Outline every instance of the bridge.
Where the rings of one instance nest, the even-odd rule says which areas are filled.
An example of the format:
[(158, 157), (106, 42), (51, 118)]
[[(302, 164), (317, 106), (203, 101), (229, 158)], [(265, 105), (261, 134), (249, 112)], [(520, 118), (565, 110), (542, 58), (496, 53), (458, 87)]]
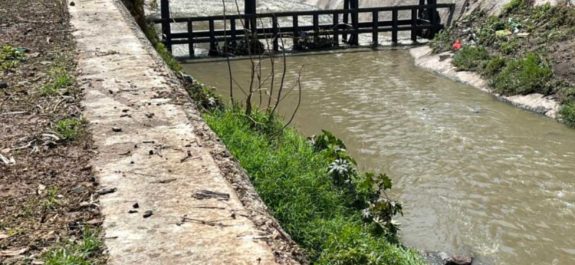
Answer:
[[(431, 38), (444, 27), (439, 16), (438, 9), (447, 9), (449, 13), (448, 22), (452, 17), (456, 4), (438, 4), (436, 0), (422, 0), (416, 5), (407, 5), (363, 8), (359, 8), (359, 0), (345, 0), (343, 9), (325, 10), (295, 11), (268, 13), (258, 13), (256, 7), (256, 0), (244, 0), (244, 14), (191, 17), (170, 17), (170, 0), (161, 0), (161, 18), (153, 21), (161, 25), (163, 42), (171, 53), (174, 45), (187, 45), (189, 58), (195, 56), (195, 45), (201, 43), (209, 43), (209, 55), (216, 55), (235, 52), (242, 41), (245, 48), (247, 40), (248, 50), (252, 49), (253, 40), (265, 40), (271, 42), (270, 49), (275, 52), (279, 51), (280, 43), (286, 38), (292, 39), (295, 48), (304, 41), (309, 44), (308, 47), (323, 48), (338, 47), (343, 43), (352, 47), (359, 46), (359, 34), (371, 34), (373, 47), (379, 45), (379, 32), (391, 32), (391, 41), (393, 46), (398, 43), (398, 31), (411, 31), (411, 40), (416, 43), (419, 38)], [(185, 31), (172, 32), (172, 24), (185, 24)], [(371, 17), (371, 21), (363, 22), (358, 18), (364, 13)], [(329, 23), (320, 23), (320, 16), (327, 16), (331, 18)], [(399, 12), (405, 12), (411, 14), (409, 19), (399, 17)], [(390, 20), (381, 19), (383, 13), (391, 13)], [(311, 25), (299, 22), (306, 18), (311, 18)], [(287, 26), (279, 21), (291, 21), (291, 25)], [(216, 28), (216, 23), (227, 25), (222, 28)], [(263, 19), (270, 23), (262, 23)], [(196, 29), (201, 27), (206, 29)]]

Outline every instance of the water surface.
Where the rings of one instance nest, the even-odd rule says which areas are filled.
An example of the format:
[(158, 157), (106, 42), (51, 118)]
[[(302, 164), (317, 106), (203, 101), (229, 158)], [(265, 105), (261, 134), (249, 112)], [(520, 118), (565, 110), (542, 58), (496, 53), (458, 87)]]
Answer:
[[(288, 58), (288, 89), (292, 85), (300, 65), (305, 65), (302, 82), (303, 102), (293, 125), (304, 134), (311, 135), (325, 129), (332, 131), (344, 140), (362, 168), (386, 172), (395, 180), (394, 194), (405, 203), (405, 216), (401, 218), (403, 242), (416, 248), (474, 255), (487, 264), (575, 264), (575, 132), (547, 118), (512, 107), (478, 90), (429, 73), (415, 67), (408, 52), (403, 50), (388, 50), (375, 52), (333, 53), (325, 55), (296, 56)], [(185, 64), (186, 71), (205, 83), (214, 86), (221, 95), (228, 95), (229, 81), (226, 62)], [(246, 91), (250, 73), (250, 62), (246, 60), (232, 62), (234, 78)], [(283, 103), (282, 113), (287, 116), (296, 104), (297, 93), (292, 92)], [(238, 98), (243, 93), (235, 86), (235, 93)]]

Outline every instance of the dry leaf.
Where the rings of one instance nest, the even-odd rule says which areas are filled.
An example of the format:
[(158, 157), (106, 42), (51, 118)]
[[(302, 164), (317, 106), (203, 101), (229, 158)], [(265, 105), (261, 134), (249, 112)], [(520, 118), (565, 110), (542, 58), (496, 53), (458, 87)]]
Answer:
[(30, 249), (27, 248), (21, 248), (23, 249), (18, 249), (6, 250), (0, 251), (0, 257), (12, 257), (21, 255), (25, 253)]

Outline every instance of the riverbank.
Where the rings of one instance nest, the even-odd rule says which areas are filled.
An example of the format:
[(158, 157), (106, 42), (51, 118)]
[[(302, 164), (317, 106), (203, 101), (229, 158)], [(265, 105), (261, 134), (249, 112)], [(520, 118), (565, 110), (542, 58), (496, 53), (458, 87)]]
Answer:
[[(572, 48), (575, 43), (572, 32), (575, 24), (575, 11), (570, 4), (547, 4), (535, 6), (522, 0), (513, 0), (503, 6), (499, 15), (491, 15), (484, 10), (476, 9), (437, 36), (431, 43), (429, 48), (418, 48), (411, 51), (418, 65), (493, 94), (500, 99), (522, 108), (536, 112), (561, 121), (571, 127), (575, 127), (575, 85)], [(449, 51), (456, 39), (463, 43), (463, 47), (456, 52)]]
[[(292, 129), (285, 129), (281, 123), (269, 122), (262, 112), (249, 117), (239, 109), (226, 108), (204, 112), (203, 117), (249, 174), (256, 189), (273, 214), (292, 237), (304, 249), (312, 264), (424, 264), (419, 254), (398, 244), (395, 232), (385, 229), (364, 215), (370, 212), (375, 215), (374, 209), (368, 205), (380, 194), (367, 183), (377, 184), (381, 181), (390, 181), (387, 177), (379, 178), (373, 173), (358, 173), (344, 149), (343, 143), (328, 133), (313, 138), (314, 145)], [(350, 180), (338, 182), (332, 172), (339, 160), (345, 176), (340, 176)], [(261, 126), (253, 127), (254, 121)], [(386, 199), (381, 199), (380, 203), (385, 203)], [(332, 153), (338, 148), (337, 154)], [(382, 217), (387, 215), (381, 212)]]
[(102, 241), (101, 229), (102, 217), (98, 203), (100, 187), (88, 162), (95, 154), (92, 135), (83, 116), (81, 103), (84, 93), (80, 87), (76, 72), (75, 44), (72, 36), (66, 1), (39, 0), (35, 1), (0, 1), (0, 214), (0, 264), (55, 264), (64, 265), (105, 264), (107, 257)]
[(439, 74), (455, 81), (469, 85), (487, 93), (491, 93), (497, 98), (502, 101), (507, 102), (517, 107), (537, 113), (541, 114), (553, 119), (557, 119), (560, 108), (560, 103), (551, 96), (547, 96), (537, 93), (526, 95), (505, 96), (495, 92), (489, 85), (489, 81), (485, 79), (478, 73), (470, 71), (459, 71), (453, 64), (453, 52), (445, 52), (438, 54), (434, 54), (432, 48), (428, 46), (423, 46), (410, 49), (410, 53), (414, 59), (417, 66)]

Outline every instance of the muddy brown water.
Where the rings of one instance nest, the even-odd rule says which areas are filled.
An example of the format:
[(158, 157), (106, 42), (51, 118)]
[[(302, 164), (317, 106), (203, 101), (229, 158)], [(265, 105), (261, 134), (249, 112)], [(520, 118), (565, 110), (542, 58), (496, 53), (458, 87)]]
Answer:
[[(452, 253), (474, 255), (484, 264), (575, 264), (575, 132), (554, 121), (498, 101), (488, 94), (419, 69), (414, 65), (407, 50), (387, 50), (383, 51), (339, 53), (288, 57), (288, 88), (291, 87), (299, 66), (305, 65), (302, 78), (303, 102), (293, 125), (305, 135), (317, 134), (321, 129), (330, 130), (345, 141), (362, 168), (388, 173), (395, 180), (394, 194), (404, 202), (405, 215), (399, 220), (402, 224), (401, 237), (405, 244), (419, 249), (445, 251)], [(196, 78), (214, 87), (222, 95), (228, 95), (228, 75), (226, 62), (198, 62), (185, 64), (185, 70)], [(233, 76), (243, 88), (247, 90), (250, 71), (249, 60), (232, 61)], [(284, 100), (282, 112), (287, 116), (296, 103), (297, 95), (293, 92)], [(236, 86), (235, 93), (238, 98), (242, 92)]]

